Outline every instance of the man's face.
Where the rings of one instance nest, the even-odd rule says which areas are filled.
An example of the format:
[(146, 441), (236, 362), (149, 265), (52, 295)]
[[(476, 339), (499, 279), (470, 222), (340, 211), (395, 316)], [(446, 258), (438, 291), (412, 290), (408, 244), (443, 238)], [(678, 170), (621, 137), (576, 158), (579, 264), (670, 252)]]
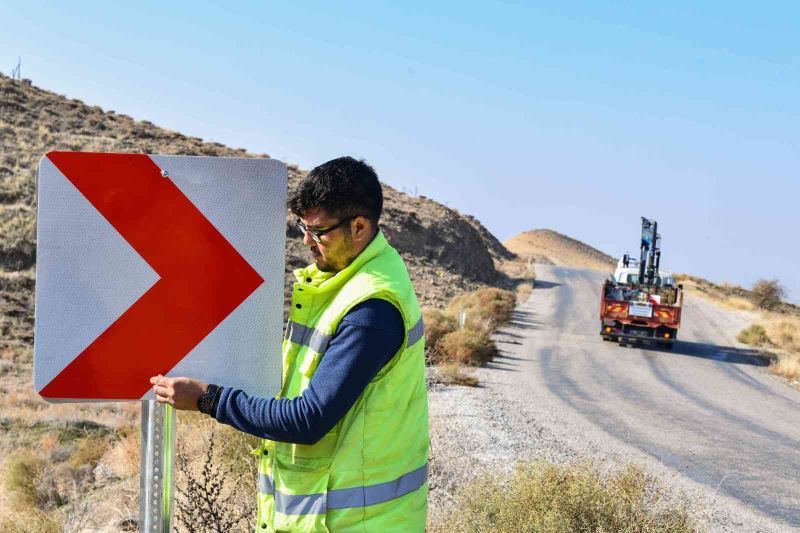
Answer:
[[(321, 236), (318, 244), (309, 232), (304, 233), (303, 243), (308, 246), (319, 270), (326, 272), (336, 272), (344, 270), (361, 251), (355, 249), (351, 233), (351, 221)], [(332, 217), (322, 208), (308, 209), (300, 218), (304, 225), (311, 230), (325, 230), (339, 223), (340, 219)]]

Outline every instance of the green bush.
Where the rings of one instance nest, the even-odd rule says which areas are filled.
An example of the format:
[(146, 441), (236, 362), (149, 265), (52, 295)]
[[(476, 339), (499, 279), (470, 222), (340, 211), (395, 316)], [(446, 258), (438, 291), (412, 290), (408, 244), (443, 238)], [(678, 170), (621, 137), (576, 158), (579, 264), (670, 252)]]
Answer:
[(605, 476), (591, 463), (581, 463), (569, 466), (539, 462), (519, 464), (510, 476), (503, 478), (486, 475), (480, 476), (457, 494), (450, 513), (439, 523), (430, 525), (431, 533), (457, 532), (510, 532), (563, 533), (581, 532), (662, 533), (685, 533), (697, 531), (697, 526), (683, 504), (670, 502), (652, 477), (637, 467), (631, 466)]

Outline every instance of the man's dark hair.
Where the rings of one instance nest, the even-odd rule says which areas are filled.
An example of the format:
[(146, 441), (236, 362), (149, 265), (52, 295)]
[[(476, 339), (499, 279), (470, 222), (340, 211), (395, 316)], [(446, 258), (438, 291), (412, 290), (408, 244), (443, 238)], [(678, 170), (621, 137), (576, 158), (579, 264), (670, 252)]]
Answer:
[(370, 220), (376, 228), (382, 212), (383, 202), (382, 187), (373, 168), (364, 161), (345, 156), (324, 163), (311, 170), (291, 195), (288, 203), (293, 214), (301, 216), (310, 209), (321, 208), (334, 217), (341, 219), (362, 215)]

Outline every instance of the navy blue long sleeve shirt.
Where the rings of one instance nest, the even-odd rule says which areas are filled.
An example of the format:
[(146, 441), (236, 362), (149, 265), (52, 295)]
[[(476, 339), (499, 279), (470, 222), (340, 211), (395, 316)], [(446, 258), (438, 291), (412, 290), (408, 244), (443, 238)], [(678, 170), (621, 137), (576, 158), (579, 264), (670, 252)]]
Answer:
[(254, 397), (238, 389), (222, 388), (213, 418), (239, 430), (260, 437), (278, 441), (305, 444), (312, 444), (318, 441), (337, 423), (354, 404), (369, 383), (400, 349), (405, 335), (404, 324), (399, 310), (389, 302), (379, 299), (369, 299), (352, 308), (343, 318), (332, 338), (306, 390), (295, 399)]

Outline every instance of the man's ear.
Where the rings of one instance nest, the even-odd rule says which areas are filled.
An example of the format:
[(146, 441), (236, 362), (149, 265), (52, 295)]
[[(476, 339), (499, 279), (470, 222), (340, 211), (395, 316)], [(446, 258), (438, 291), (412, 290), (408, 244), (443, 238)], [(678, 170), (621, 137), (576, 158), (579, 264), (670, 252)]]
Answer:
[(371, 238), (372, 234), (372, 224), (366, 217), (358, 216), (354, 219), (352, 228), (354, 240), (360, 242)]

